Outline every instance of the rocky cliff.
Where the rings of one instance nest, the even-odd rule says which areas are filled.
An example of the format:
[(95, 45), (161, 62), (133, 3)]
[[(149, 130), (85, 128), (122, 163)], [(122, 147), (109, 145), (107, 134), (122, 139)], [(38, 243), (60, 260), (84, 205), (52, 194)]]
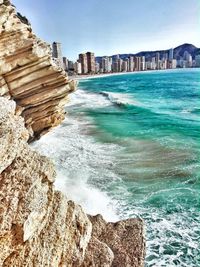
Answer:
[(130, 219), (115, 223), (107, 223), (100, 215), (94, 216), (86, 215), (80, 206), (76, 204), (54, 189), (54, 180), (56, 175), (52, 162), (31, 149), (27, 142), (31, 138), (38, 137), (60, 122), (64, 116), (63, 105), (67, 98), (67, 94), (74, 89), (74, 85), (54, 63), (51, 58), (49, 46), (34, 36), (26, 20), (16, 14), (14, 7), (6, 0), (0, 0), (0, 114), (0, 266), (17, 267), (21, 266), (38, 267), (48, 266), (53, 267), (71, 267), (107, 267), (114, 266), (118, 267), (143, 266), (145, 246), (144, 239), (144, 226), (141, 219)]
[(64, 112), (63, 107), (67, 100), (67, 95), (75, 89), (75, 83), (67, 77), (65, 73), (53, 60), (51, 56), (51, 49), (49, 45), (38, 38), (33, 33), (31, 27), (27, 20), (16, 12), (15, 9), (8, 0), (0, 0), (0, 95), (3, 96), (14, 99), (16, 101), (18, 110), (25, 119), (26, 126), (29, 131), (30, 139), (36, 138), (48, 131), (52, 127), (58, 125), (64, 118)]
[(144, 256), (144, 239), (143, 222), (139, 219), (130, 219), (115, 223), (106, 223), (100, 215), (96, 216), (87, 216), (80, 207), (70, 200), (66, 199), (64, 195), (54, 189), (53, 183), (56, 175), (51, 161), (45, 157), (32, 150), (27, 143), (29, 136), (28, 130), (24, 127), (24, 119), (16, 113), (16, 103), (0, 96), (0, 266), (16, 267), (21, 266), (50, 266), (99, 267), (107, 267), (111, 266), (122, 267), (126, 267), (130, 266), (137, 267), (143, 266)]

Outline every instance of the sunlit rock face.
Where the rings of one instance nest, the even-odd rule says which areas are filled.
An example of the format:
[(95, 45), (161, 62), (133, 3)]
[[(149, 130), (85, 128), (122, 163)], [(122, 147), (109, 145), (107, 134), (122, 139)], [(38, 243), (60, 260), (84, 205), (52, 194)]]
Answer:
[(55, 190), (53, 185), (56, 174), (52, 162), (47, 158), (32, 150), (27, 143), (29, 136), (28, 131), (24, 125), (24, 120), (20, 115), (16, 113), (16, 103), (0, 96), (0, 249), (0, 266), (72, 266), (76, 267), (80, 266), (84, 267), (91, 266), (95, 267), (110, 266), (143, 266), (145, 248), (143, 222), (139, 219), (130, 219), (115, 223), (106, 223), (101, 215), (95, 216), (89, 216), (85, 214), (80, 206), (69, 200), (60, 192)]
[(85, 251), (91, 236), (92, 226), (87, 216), (78, 205), (71, 201), (66, 199), (63, 194), (55, 190), (53, 185), (55, 173), (52, 161), (32, 150), (27, 143), (29, 135), (27, 130), (24, 126), (24, 119), (20, 116), (15, 114), (15, 102), (0, 97), (0, 198), (0, 266), (79, 266), (83, 262)]
[(53, 63), (49, 46), (34, 35), (28, 22), (24, 17), (16, 14), (15, 9), (8, 0), (0, 0), (0, 266), (13, 266), (17, 267), (26, 266), (34, 267), (38, 266), (63, 267), (109, 267), (113, 266), (124, 267), (140, 267), (144, 265), (144, 255), (145, 247), (143, 222), (139, 219), (130, 219), (115, 223), (108, 223), (100, 216), (90, 216), (84, 213), (81, 207), (67, 198), (61, 192), (54, 190), (54, 180), (56, 176), (53, 164), (49, 159), (39, 154), (30, 148), (27, 142), (43, 134), (61, 122), (64, 116), (63, 108), (68, 94), (75, 89), (75, 83), (67, 78), (62, 70)]
[(91, 266), (99, 266), (126, 267), (140, 267), (144, 266), (145, 248), (144, 231), (144, 227), (142, 219), (130, 219), (124, 220), (114, 223), (107, 223), (101, 215), (92, 216), (88, 215), (89, 218), (92, 223), (92, 236), (88, 246), (86, 252), (85, 260), (83, 265), (84, 267)]
[(60, 68), (53, 60), (51, 56), (51, 49), (49, 45), (35, 36), (32, 31), (31, 27), (26, 18), (17, 13), (14, 7), (6, 0), (0, 2), (0, 95), (3, 96), (14, 99), (16, 101), (19, 111), (25, 119), (26, 126), (29, 131), (30, 139), (36, 138), (48, 131), (52, 127), (58, 125), (64, 118), (64, 111), (63, 107), (68, 99), (68, 94), (74, 90), (76, 86), (76, 83), (68, 78), (64, 70)]

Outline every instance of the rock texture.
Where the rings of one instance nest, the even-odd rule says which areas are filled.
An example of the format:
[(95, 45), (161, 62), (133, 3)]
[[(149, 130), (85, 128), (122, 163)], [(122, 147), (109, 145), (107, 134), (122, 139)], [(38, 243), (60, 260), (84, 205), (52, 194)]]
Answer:
[(143, 266), (144, 261), (145, 245), (144, 236), (143, 221), (139, 219), (129, 219), (121, 221), (114, 223), (107, 223), (100, 214), (96, 216), (89, 216), (90, 220), (92, 223), (92, 237), (89, 243), (86, 254), (86, 260), (87, 264), (84, 266), (101, 266), (108, 267), (106, 266), (119, 267), (134, 267)]
[(31, 27), (26, 18), (17, 13), (8, 0), (0, 0), (0, 95), (3, 96), (14, 99), (16, 101), (18, 110), (25, 119), (26, 126), (29, 131), (30, 139), (36, 138), (45, 133), (51, 128), (59, 124), (64, 118), (64, 112), (63, 107), (67, 100), (67, 95), (76, 88), (75, 82), (69, 79), (63, 69), (60, 68), (53, 60), (51, 56), (51, 49), (49, 45), (38, 38), (32, 33)]
[(16, 113), (16, 103), (0, 96), (0, 214), (0, 266), (34, 266), (50, 266), (54, 267), (58, 266), (89, 267), (108, 267), (112, 266), (121, 267), (139, 267), (143, 266), (144, 260), (144, 252), (145, 248), (144, 241), (143, 222), (138, 219), (130, 219), (115, 223), (106, 223), (100, 215), (96, 216), (88, 216), (82, 211), (81, 207), (70, 200), (67, 200), (63, 194), (55, 190), (53, 184), (55, 176), (55, 172), (51, 161), (32, 150), (27, 143), (29, 136), (27, 129), (24, 126), (24, 119)]
[(115, 223), (107, 223), (100, 215), (94, 216), (86, 215), (80, 206), (69, 200), (60, 192), (54, 189), (54, 180), (56, 176), (52, 162), (31, 149), (27, 143), (30, 138), (36, 138), (60, 122), (64, 116), (63, 106), (67, 98), (67, 94), (73, 90), (75, 86), (53, 62), (50, 55), (50, 49), (48, 45), (35, 37), (26, 18), (16, 14), (15, 10), (8, 0), (0, 0), (0, 266), (6, 267), (19, 267), (23, 266), (34, 267), (120, 267), (142, 267), (144, 263), (144, 255), (145, 247), (143, 222), (139, 219), (130, 219)]
[(87, 248), (91, 235), (92, 226), (87, 216), (80, 207), (73, 202), (68, 200), (59, 192), (55, 190), (53, 184), (55, 176), (53, 165), (46, 157), (40, 155), (36, 152), (31, 150), (27, 143), (28, 137), (28, 132), (25, 128), (23, 118), (15, 114), (15, 103), (4, 98), (0, 98), (0, 202), (0, 266), (53, 266), (80, 266), (83, 261), (86, 248)]

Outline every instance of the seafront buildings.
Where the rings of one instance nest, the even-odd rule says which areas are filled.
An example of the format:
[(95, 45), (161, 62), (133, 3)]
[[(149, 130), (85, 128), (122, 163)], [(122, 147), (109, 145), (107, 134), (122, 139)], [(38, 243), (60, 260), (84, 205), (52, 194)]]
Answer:
[(88, 68), (87, 55), (83, 53), (81, 54), (79, 54), (79, 60), (78, 61), (81, 65), (81, 73), (83, 74), (87, 74), (88, 72)]
[(95, 58), (95, 54), (92, 52), (80, 53), (76, 62), (68, 60), (66, 57), (62, 57), (61, 44), (56, 42), (52, 43), (52, 54), (55, 59), (60, 66), (70, 75), (74, 75), (75, 74), (79, 75), (96, 74), (111, 73), (124, 72), (143, 71), (152, 70), (160, 70), (180, 68), (200, 67), (200, 55), (195, 56), (193, 59), (192, 56), (188, 51), (185, 51), (182, 57), (176, 57), (173, 48), (169, 49), (168, 51), (154, 52), (152, 56), (145, 56), (143, 55), (139, 56), (140, 52), (137, 56), (131, 55), (126, 57), (118, 55), (112, 56), (106, 56)]
[(57, 42), (53, 42), (52, 47), (52, 55), (55, 60), (56, 58), (56, 63), (62, 67), (63, 67), (63, 61), (62, 54), (61, 43)]
[(87, 52), (86, 55), (87, 59), (88, 73), (93, 74), (95, 73), (95, 57), (94, 53), (90, 52)]

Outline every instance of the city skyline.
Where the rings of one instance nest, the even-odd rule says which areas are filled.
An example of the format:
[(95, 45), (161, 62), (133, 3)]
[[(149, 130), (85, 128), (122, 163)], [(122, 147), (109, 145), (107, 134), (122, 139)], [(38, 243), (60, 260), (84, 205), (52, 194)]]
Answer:
[(54, 61), (70, 75), (89, 75), (108, 73), (129, 72), (140, 71), (157, 70), (161, 70), (181, 68), (191, 68), (200, 67), (200, 57), (199, 50), (190, 44), (184, 44), (179, 46), (175, 48), (171, 48), (167, 50), (163, 51), (156, 51), (146, 52), (146, 57), (144, 52), (135, 55), (131, 54), (106, 56), (100, 57), (96, 57), (94, 52), (89, 52), (80, 53), (76, 62), (71, 60), (65, 56), (63, 58), (61, 43), (53, 42), (52, 45), (52, 54)]
[(29, 18), (35, 33), (51, 44), (54, 40), (63, 44), (63, 54), (67, 54), (71, 59), (75, 60), (78, 53), (85, 50), (94, 51), (96, 55), (102, 56), (108, 54), (136, 53), (142, 50), (146, 50), (169, 49), (169, 47), (175, 47), (182, 43), (191, 43), (200, 48), (199, 25), (199, 16), (200, 4), (198, 0), (179, 0), (169, 1), (163, 0), (162, 2), (155, 0), (139, 1), (134, 1), (128, 0), (122, 3), (111, 0), (109, 3), (104, 0), (100, 3), (96, 0), (88, 0), (83, 3), (79, 0), (74, 1), (70, 3), (60, 0), (54, 2), (50, 2), (46, 0), (42, 1), (37, 0), (28, 2), (24, 0), (15, 0), (11, 1), (16, 5), (18, 11)]

